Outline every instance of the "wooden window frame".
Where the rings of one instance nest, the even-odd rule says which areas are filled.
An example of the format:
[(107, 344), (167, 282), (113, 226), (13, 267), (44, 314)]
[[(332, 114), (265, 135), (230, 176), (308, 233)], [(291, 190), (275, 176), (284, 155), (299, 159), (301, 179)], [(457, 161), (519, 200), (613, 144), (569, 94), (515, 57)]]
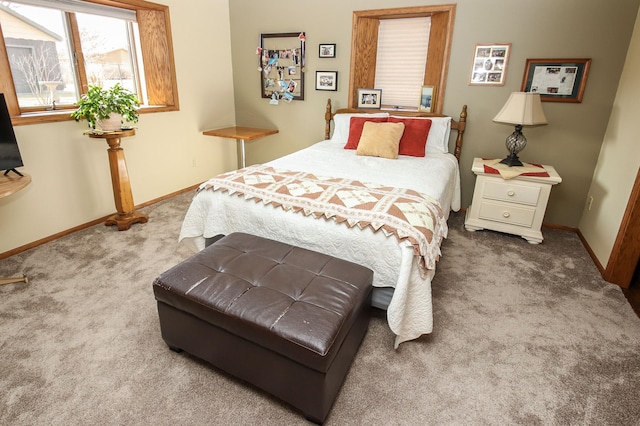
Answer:
[(377, 51), (370, 46), (377, 46), (379, 21), (385, 19), (390, 19), (420, 17), (431, 17), (431, 26), (428, 53), (428, 58), (425, 71), (424, 85), (435, 87), (438, 94), (432, 113), (441, 114), (443, 105), (452, 39), (456, 8), (455, 4), (426, 6), (358, 11), (353, 12), (348, 104), (350, 108), (357, 108), (357, 89), (362, 88), (373, 88), (375, 81), (376, 55)]
[[(84, 0), (88, 2), (132, 10), (136, 11), (138, 25), (140, 34), (141, 52), (144, 64), (144, 71), (149, 105), (140, 107), (140, 113), (171, 111), (179, 110), (178, 95), (170, 21), (169, 10), (168, 6), (141, 0)], [(73, 120), (68, 109), (63, 109), (52, 111), (22, 112), (19, 106), (3, 35), (0, 27), (0, 92), (4, 92), (13, 125), (20, 125)], [(75, 51), (81, 93), (86, 93), (88, 85), (84, 68), (84, 60), (80, 51)], [(78, 37), (77, 24), (73, 18), (69, 22), (73, 38)], [(74, 40), (74, 45), (79, 46), (78, 40)]]

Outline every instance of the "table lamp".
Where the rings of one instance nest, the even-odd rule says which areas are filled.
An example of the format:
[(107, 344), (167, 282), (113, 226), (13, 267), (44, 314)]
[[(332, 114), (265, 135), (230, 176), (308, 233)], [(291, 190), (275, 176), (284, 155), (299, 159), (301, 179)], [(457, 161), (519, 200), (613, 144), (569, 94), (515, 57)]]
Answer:
[(523, 166), (522, 162), (518, 158), (517, 154), (525, 148), (527, 141), (525, 137), (522, 133), (522, 126), (535, 126), (548, 124), (543, 110), (539, 93), (525, 92), (513, 92), (501, 110), (493, 119), (494, 122), (511, 124), (515, 124), (515, 131), (507, 137), (505, 145), (509, 151), (509, 155), (499, 162), (510, 166)]

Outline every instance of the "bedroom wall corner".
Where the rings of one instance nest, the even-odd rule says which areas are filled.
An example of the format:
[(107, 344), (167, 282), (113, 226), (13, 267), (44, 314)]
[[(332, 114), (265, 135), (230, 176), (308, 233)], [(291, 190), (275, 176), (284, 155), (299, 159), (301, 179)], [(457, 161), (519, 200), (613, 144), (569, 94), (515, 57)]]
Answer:
[[(608, 263), (628, 202), (640, 164), (640, 146), (637, 142), (635, 121), (640, 114), (640, 11), (639, 11), (624, 67), (601, 149), (583, 210), (579, 226), (580, 231), (599, 262), (605, 267)], [(590, 204), (589, 197), (594, 198)]]

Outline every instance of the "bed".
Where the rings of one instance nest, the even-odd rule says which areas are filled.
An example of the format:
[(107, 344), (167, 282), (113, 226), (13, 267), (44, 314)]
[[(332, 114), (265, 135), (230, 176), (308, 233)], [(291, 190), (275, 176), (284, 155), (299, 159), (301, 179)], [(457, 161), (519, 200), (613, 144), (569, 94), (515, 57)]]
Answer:
[[(460, 180), (458, 162), (462, 147), (467, 113), (464, 105), (458, 119), (433, 114), (372, 110), (342, 109), (332, 112), (330, 99), (325, 110), (325, 139), (301, 150), (264, 164), (253, 165), (216, 176), (199, 186), (185, 216), (179, 240), (197, 250), (203, 249), (210, 237), (233, 232), (245, 232), (318, 251), (370, 267), (374, 272), (374, 291), (372, 306), (386, 310), (389, 327), (395, 335), (395, 346), (433, 331), (431, 284), (440, 254), (440, 244), (447, 235), (447, 220), (450, 212), (460, 209)], [(377, 150), (388, 146), (392, 152), (380, 154)], [(449, 139), (456, 139), (450, 154)], [(411, 144), (400, 144), (411, 135)], [(425, 128), (428, 135), (424, 146)]]

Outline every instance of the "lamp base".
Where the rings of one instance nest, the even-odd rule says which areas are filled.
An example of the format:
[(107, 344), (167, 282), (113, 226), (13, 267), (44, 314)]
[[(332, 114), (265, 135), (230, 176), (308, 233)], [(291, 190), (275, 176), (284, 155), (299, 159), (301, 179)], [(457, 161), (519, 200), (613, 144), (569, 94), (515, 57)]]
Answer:
[(523, 164), (515, 153), (513, 153), (508, 156), (499, 162), (502, 164), (504, 164), (510, 167), (517, 166), (523, 166)]

